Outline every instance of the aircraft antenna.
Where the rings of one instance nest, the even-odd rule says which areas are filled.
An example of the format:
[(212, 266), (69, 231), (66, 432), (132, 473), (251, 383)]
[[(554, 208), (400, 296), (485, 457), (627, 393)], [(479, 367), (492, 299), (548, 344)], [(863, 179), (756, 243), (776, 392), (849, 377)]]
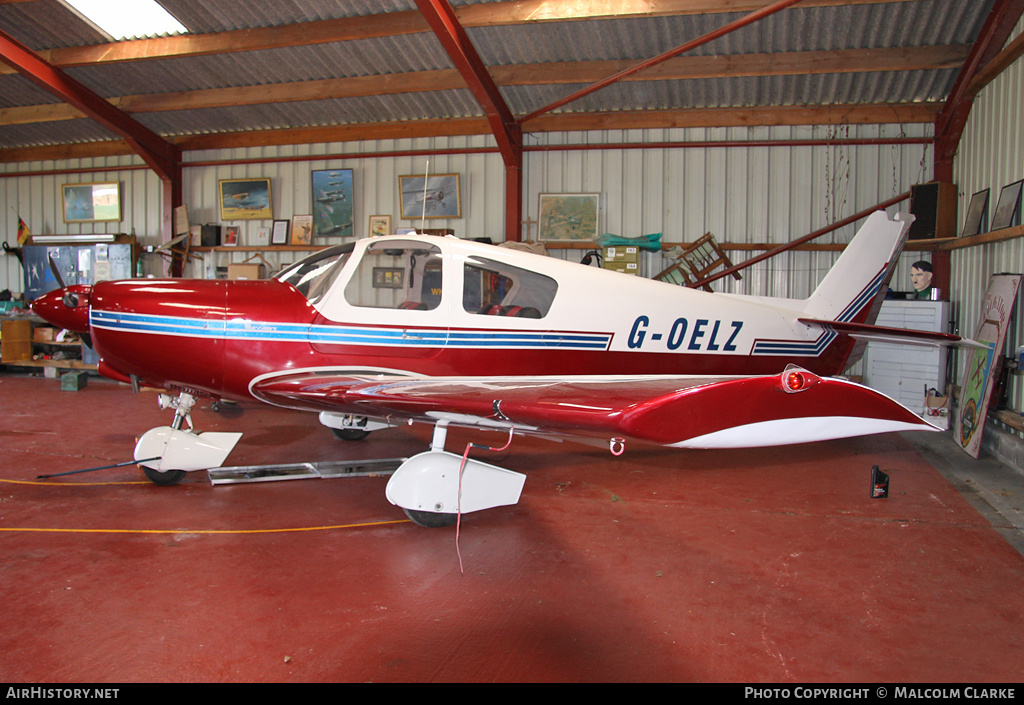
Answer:
[(421, 219), (421, 228), (420, 232), (422, 233), (425, 228), (425, 215), (427, 203), (427, 189), (429, 174), (429, 159), (426, 163), (422, 208)]

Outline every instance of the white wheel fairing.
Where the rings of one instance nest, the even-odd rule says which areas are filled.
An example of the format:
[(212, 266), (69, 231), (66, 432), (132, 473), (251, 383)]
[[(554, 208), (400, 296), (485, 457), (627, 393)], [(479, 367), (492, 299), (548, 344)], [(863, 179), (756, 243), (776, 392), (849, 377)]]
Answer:
[(241, 433), (209, 432), (198, 434), (166, 426), (150, 429), (140, 438), (135, 448), (134, 459), (144, 466), (159, 472), (178, 470), (189, 471), (203, 470), (220, 467), (241, 436)]
[(462, 457), (445, 451), (426, 451), (409, 459), (390, 477), (386, 490), (386, 496), (389, 502), (404, 509), (444, 514), (467, 513), (500, 506), (512, 505), (518, 502), (525, 479), (525, 475), (468, 458), (463, 466)]

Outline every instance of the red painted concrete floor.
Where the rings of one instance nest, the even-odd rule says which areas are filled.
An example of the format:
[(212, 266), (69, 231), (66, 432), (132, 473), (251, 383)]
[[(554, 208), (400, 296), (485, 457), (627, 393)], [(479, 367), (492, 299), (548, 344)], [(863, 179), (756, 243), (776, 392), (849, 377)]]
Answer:
[[(152, 486), (134, 466), (40, 481), (35, 476), (129, 460), (134, 436), (170, 418), (156, 408), (155, 396), (93, 378), (80, 392), (61, 392), (57, 380), (0, 375), (0, 426), (4, 460), (0, 474), (0, 682), (402, 682), (415, 681), (1020, 682), (1024, 676), (1024, 558), (902, 437), (896, 435), (748, 452), (678, 452), (630, 447), (621, 458), (584, 446), (517, 439), (509, 451), (474, 456), (529, 474), (520, 505), (465, 516), (460, 531), (416, 527), (384, 499), (385, 478), (355, 478), (212, 486), (202, 472), (173, 487)], [(406, 427), (376, 433), (363, 443), (339, 442), (310, 415), (244, 405), (215, 413), (204, 406), (194, 414), (197, 428), (246, 430), (228, 464), (406, 455), (426, 448), (428, 428)], [(874, 463), (891, 472), (890, 498), (869, 498), (870, 468)], [(467, 438), (500, 445), (504, 438), (452, 431), (448, 447), (461, 452)]]

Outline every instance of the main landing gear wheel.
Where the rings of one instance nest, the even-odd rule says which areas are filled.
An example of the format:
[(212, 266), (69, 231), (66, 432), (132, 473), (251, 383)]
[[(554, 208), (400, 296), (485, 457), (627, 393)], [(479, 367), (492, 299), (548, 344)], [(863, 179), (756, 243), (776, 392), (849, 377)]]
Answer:
[(331, 428), (332, 431), (337, 438), (347, 441), (357, 441), (365, 439), (369, 434), (370, 432), (366, 430), (354, 428)]
[(164, 486), (168, 486), (178, 484), (187, 475), (186, 471), (181, 470), (159, 471), (143, 466), (142, 468), (144, 473), (149, 480), (155, 484)]
[(458, 515), (451, 513), (439, 513), (408, 509), (403, 508), (404, 512), (413, 523), (426, 528), (441, 528), (453, 525), (457, 522)]

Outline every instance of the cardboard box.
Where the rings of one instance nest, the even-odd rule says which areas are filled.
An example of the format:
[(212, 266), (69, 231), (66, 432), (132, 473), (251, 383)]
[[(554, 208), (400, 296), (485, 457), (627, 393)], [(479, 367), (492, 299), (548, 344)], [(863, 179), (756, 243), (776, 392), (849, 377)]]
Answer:
[(632, 275), (639, 275), (639, 263), (635, 262), (610, 262), (606, 260), (603, 263), (603, 268), (606, 269)]
[(53, 342), (57, 333), (57, 329), (49, 326), (38, 326), (33, 331), (33, 340), (36, 342)]
[(13, 363), (32, 359), (32, 330), (31, 323), (27, 318), (18, 320), (3, 321), (0, 327), (0, 361), (7, 363)]
[(639, 263), (640, 249), (636, 246), (608, 246), (603, 248), (603, 261), (616, 263), (620, 262), (629, 263)]
[(229, 264), (227, 270), (227, 278), (230, 280), (245, 279), (261, 279), (265, 278), (265, 266), (261, 263), (243, 263), (239, 264)]

